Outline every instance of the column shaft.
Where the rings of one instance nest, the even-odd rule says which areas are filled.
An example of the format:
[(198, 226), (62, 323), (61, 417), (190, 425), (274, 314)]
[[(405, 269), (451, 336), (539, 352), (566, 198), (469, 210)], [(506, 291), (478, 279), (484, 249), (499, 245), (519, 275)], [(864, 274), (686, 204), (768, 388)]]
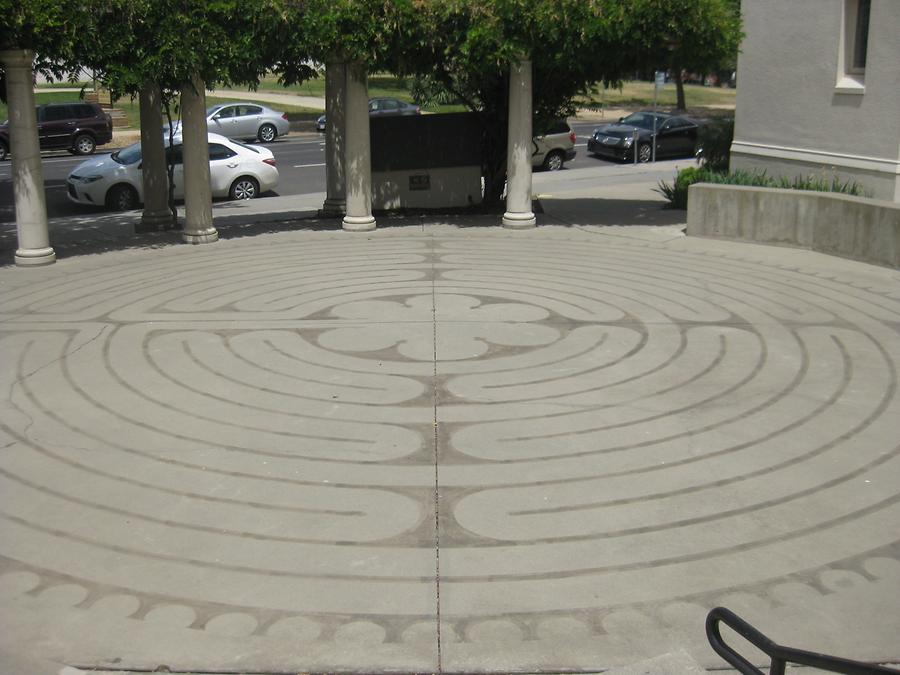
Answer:
[(531, 151), (532, 145), (532, 64), (527, 59), (511, 65), (510, 70), (509, 108), (508, 119), (507, 189), (506, 210), (501, 223), (504, 227), (518, 229), (535, 227), (536, 223), (535, 216), (531, 209), (532, 179)]
[(147, 81), (141, 89), (139, 98), (141, 120), (142, 180), (144, 209), (138, 231), (160, 230), (173, 225), (173, 217), (168, 205), (168, 179), (162, 125), (161, 95), (159, 86), (154, 82)]
[(365, 70), (360, 63), (347, 64), (346, 93), (346, 137), (345, 156), (346, 184), (346, 214), (342, 223), (344, 229), (352, 231), (368, 231), (376, 228), (376, 223), (372, 213), (371, 158), (367, 87)]
[(208, 139), (205, 99), (205, 82), (196, 74), (189, 83), (182, 88), (181, 99), (185, 216), (184, 241), (195, 244), (216, 242), (218, 238), (218, 234), (212, 222), (212, 203), (209, 166)]
[(346, 64), (342, 62), (331, 62), (326, 65), (325, 81), (326, 97), (326, 128), (325, 147), (326, 169), (326, 198), (321, 211), (322, 215), (331, 217), (342, 216), (346, 211), (346, 187), (344, 162), (346, 123)]
[(50, 245), (46, 209), (45, 194), (33, 89), (33, 52), (29, 50), (12, 50), (0, 52), (0, 57), (6, 69), (6, 83), (9, 113), (9, 136), (18, 246), (15, 255), (15, 263), (24, 267), (54, 263), (56, 258), (54, 250)]

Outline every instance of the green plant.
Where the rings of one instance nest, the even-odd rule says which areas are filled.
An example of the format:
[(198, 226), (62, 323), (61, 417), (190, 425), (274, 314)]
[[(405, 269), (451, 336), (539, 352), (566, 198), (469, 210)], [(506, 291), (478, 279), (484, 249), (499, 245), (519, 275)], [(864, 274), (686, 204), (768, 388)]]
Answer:
[(695, 183), (704, 183), (728, 185), (775, 188), (837, 193), (855, 196), (868, 196), (863, 187), (858, 182), (849, 180), (843, 181), (835, 174), (830, 176), (818, 175), (773, 178), (767, 175), (765, 171), (757, 172), (739, 170), (730, 172), (712, 170), (705, 167), (689, 167), (678, 172), (672, 184), (660, 181), (655, 191), (663, 195), (668, 201), (665, 208), (680, 209), (687, 209), (689, 187)]
[(704, 168), (700, 167), (688, 167), (678, 172), (672, 185), (660, 180), (658, 186), (655, 191), (663, 195), (669, 202), (666, 207), (673, 209), (679, 209), (683, 210), (687, 208), (688, 188), (693, 184), (697, 182), (709, 182), (707, 179), (710, 172)]
[(734, 118), (721, 118), (711, 121), (700, 128), (698, 139), (701, 159), (703, 166), (713, 171), (728, 171), (730, 149), (734, 134)]

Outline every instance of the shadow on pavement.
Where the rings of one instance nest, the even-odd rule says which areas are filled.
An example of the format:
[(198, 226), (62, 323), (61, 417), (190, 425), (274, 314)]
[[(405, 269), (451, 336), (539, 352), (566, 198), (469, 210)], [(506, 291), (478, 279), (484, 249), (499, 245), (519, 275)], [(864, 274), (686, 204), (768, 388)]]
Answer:
[[(83, 255), (92, 255), (113, 251), (166, 247), (183, 244), (180, 230), (140, 233), (133, 231), (141, 213), (137, 211), (121, 214), (86, 214), (82, 217), (68, 218), (62, 223), (54, 223), (51, 228), (51, 243), (60, 259)], [(685, 223), (685, 211), (663, 210), (661, 201), (633, 199), (570, 198), (536, 200), (533, 206), (539, 225), (576, 226), (668, 226)], [(214, 223), (222, 240), (299, 230), (337, 231), (342, 229), (340, 218), (321, 218), (313, 211), (286, 211), (263, 214), (249, 214), (241, 212), (241, 203), (216, 204)], [(423, 227), (434, 223), (462, 228), (499, 227), (502, 210), (495, 213), (436, 213), (377, 214), (378, 228)], [(0, 266), (14, 265), (14, 252), (17, 245), (15, 229), (13, 225), (0, 232)]]

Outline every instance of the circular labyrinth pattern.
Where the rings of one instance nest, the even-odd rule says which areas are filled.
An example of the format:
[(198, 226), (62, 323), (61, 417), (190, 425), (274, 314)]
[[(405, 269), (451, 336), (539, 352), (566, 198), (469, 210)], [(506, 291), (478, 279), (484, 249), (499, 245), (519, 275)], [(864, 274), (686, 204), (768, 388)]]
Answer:
[(868, 287), (847, 278), (677, 246), (568, 234), (509, 235), (496, 232), (425, 237), (378, 236), (364, 240), (326, 234), (266, 247), (231, 241), (206, 249), (148, 252), (111, 264), (52, 270), (3, 294), (3, 451), (0, 469), (5, 593), (24, 592), (40, 601), (235, 638), (260, 635), (379, 644), (433, 639), (439, 557), (441, 634), (450, 642), (486, 643), (594, 636), (640, 625), (661, 626), (728, 598), (746, 606), (857, 588), (896, 571), (900, 492), (897, 371), (900, 360), (900, 284)]

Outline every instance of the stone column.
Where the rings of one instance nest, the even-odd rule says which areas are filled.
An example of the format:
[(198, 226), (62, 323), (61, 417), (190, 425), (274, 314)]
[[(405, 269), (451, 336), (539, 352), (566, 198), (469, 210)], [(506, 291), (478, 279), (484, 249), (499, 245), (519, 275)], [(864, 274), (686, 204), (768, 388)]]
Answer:
[(185, 214), (185, 223), (182, 237), (185, 242), (194, 244), (211, 243), (218, 240), (218, 234), (212, 222), (212, 198), (211, 194), (205, 97), (205, 83), (198, 75), (194, 75), (191, 82), (182, 87), (181, 96), (183, 160)]
[(22, 266), (33, 266), (53, 263), (56, 259), (55, 252), (50, 245), (46, 211), (45, 194), (33, 89), (33, 66), (34, 53), (30, 50), (11, 50), (0, 52), (0, 60), (5, 65), (9, 121), (9, 135), (18, 247), (15, 253), (15, 264)]
[(174, 225), (173, 217), (168, 205), (168, 181), (162, 125), (161, 95), (158, 83), (147, 81), (141, 89), (139, 98), (141, 123), (142, 176), (144, 209), (138, 231), (152, 231), (164, 229)]
[(376, 223), (372, 213), (371, 157), (366, 73), (361, 63), (347, 64), (346, 93), (346, 127), (345, 144), (346, 196), (346, 213), (342, 223), (344, 229), (351, 231), (369, 231), (375, 229)]
[(327, 120), (325, 142), (326, 176), (327, 191), (321, 214), (327, 217), (343, 216), (346, 211), (346, 187), (344, 162), (346, 123), (345, 125), (346, 89), (346, 66), (344, 62), (335, 61), (327, 63), (325, 72), (326, 114)]
[(532, 139), (532, 66), (530, 60), (523, 60), (510, 66), (510, 79), (508, 127), (507, 182), (506, 212), (502, 219), (503, 227), (518, 229), (535, 227), (536, 223), (535, 214), (531, 211), (532, 177), (531, 155)]

